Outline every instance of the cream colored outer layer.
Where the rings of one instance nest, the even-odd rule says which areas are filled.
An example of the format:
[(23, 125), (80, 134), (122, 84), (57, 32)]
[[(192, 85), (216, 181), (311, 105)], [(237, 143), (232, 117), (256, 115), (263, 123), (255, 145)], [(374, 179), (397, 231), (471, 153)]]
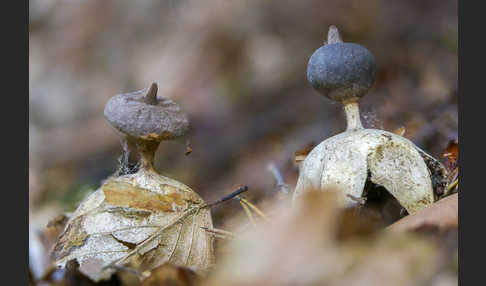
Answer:
[[(68, 222), (66, 228), (61, 236), (54, 252), (58, 258), (55, 265), (64, 267), (67, 262), (72, 259), (77, 259), (80, 265), (80, 271), (95, 281), (108, 279), (116, 269), (103, 267), (116, 262), (140, 271), (149, 270), (166, 262), (189, 267), (198, 272), (206, 272), (214, 261), (212, 239), (201, 227), (212, 228), (212, 221), (209, 209), (200, 207), (204, 202), (195, 192), (182, 183), (160, 175), (152, 171), (146, 171), (142, 169), (139, 173), (108, 179), (130, 184), (165, 196), (174, 193), (181, 194), (185, 202), (183, 206), (174, 203), (171, 210), (165, 211), (149, 211), (126, 207), (114, 206), (107, 203), (102, 187), (93, 193), (83, 201)], [(138, 247), (136, 253), (127, 257), (128, 253), (133, 252), (134, 246)]]
[(373, 129), (359, 129), (344, 132), (327, 139), (314, 148), (304, 161), (300, 169), (300, 173), (294, 195), (294, 199), (306, 190), (315, 189), (323, 190), (334, 187), (341, 190), (339, 200), (342, 206), (346, 206), (356, 203), (349, 195), (355, 198), (361, 198), (369, 170), (371, 174), (371, 181), (386, 188), (409, 213), (413, 213), (422, 208), (434, 202), (434, 197), (430, 173), (421, 155), (422, 151), (415, 146), (412, 142), (400, 136), (386, 131)]

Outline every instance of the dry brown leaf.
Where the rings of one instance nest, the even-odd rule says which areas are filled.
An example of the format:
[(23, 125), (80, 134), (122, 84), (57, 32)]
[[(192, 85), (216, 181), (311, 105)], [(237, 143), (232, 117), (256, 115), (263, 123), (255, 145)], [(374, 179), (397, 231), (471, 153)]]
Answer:
[(185, 267), (176, 266), (166, 263), (152, 270), (150, 276), (141, 282), (140, 286), (187, 286), (194, 285), (197, 277), (195, 272)]
[(448, 144), (446, 150), (443, 155), (445, 157), (448, 159), (447, 165), (450, 169), (450, 171), (452, 171), (457, 163), (458, 157), (458, 141), (456, 140), (451, 140)]
[(458, 178), (459, 173), (458, 160), (458, 141), (454, 139), (449, 141), (448, 145), (445, 152), (444, 151), (443, 157), (447, 158), (446, 164), (449, 171), (449, 175), (447, 179), (447, 183), (446, 190), (445, 194), (450, 194), (458, 191)]
[(212, 228), (210, 210), (204, 206), (203, 200), (192, 190), (181, 183), (153, 172), (142, 170), (137, 173), (109, 179), (80, 205), (68, 222), (53, 251), (57, 266), (64, 266), (68, 260), (77, 259), (80, 265), (80, 271), (95, 281), (107, 279), (116, 271), (111, 265), (122, 265), (140, 272), (152, 269), (166, 262), (182, 266), (186, 266), (196, 271), (206, 272), (213, 262), (213, 239), (201, 227)]
[(68, 219), (66, 215), (56, 215), (63, 210), (56, 205), (47, 205), (29, 214), (29, 267), (32, 272), (33, 278), (34, 280), (38, 280), (47, 275), (51, 270), (53, 266), (49, 258), (49, 253), (65, 226)]
[(397, 232), (412, 231), (423, 229), (433, 228), (441, 230), (451, 227), (458, 227), (458, 194), (456, 193), (445, 198), (421, 210), (414, 214), (407, 216), (388, 227), (389, 230)]
[(55, 230), (59, 228), (64, 228), (68, 220), (68, 218), (65, 214), (61, 214), (57, 216), (49, 221), (47, 225), (47, 228), (53, 228), (53, 230)]
[(333, 191), (325, 192), (308, 191), (304, 193), (293, 208), (280, 204), (277, 208), (271, 221), (237, 237), (229, 243), (227, 254), (222, 257), (216, 269), (203, 285), (345, 285), (418, 285), (426, 282), (437, 272), (438, 249), (428, 240), (415, 234), (397, 234), (385, 232), (377, 232), (354, 221), (358, 217), (345, 212), (339, 207), (336, 195)]
[(405, 132), (406, 132), (406, 128), (402, 126), (402, 127), (399, 128), (393, 131), (393, 133), (394, 133), (400, 136), (404, 136)]
[(314, 142), (311, 142), (304, 147), (294, 152), (294, 157), (295, 163), (299, 165), (307, 156), (313, 149), (316, 145)]
[(294, 155), (297, 156), (305, 156), (309, 154), (313, 149), (316, 145), (314, 142), (310, 142), (304, 147), (294, 152)]

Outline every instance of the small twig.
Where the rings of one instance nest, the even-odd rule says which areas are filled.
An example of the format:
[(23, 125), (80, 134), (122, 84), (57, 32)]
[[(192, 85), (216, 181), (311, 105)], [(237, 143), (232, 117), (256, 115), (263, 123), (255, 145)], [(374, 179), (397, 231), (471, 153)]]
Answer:
[(208, 232), (210, 232), (224, 235), (233, 236), (233, 234), (232, 232), (221, 229), (214, 228), (202, 227), (200, 227), (204, 230)]
[(277, 191), (286, 195), (290, 193), (289, 187), (288, 186), (285, 182), (281, 173), (276, 166), (275, 163), (271, 162), (267, 167), (267, 168), (272, 174), (275, 180), (275, 187)]
[(212, 238), (226, 240), (230, 240), (234, 239), (232, 237), (228, 237), (223, 235), (216, 234), (214, 233), (208, 232), (208, 235), (212, 237)]
[(448, 182), (453, 182), (457, 179), (458, 175), (458, 168), (456, 168), (449, 174), (448, 178)]
[(241, 194), (244, 192), (248, 191), (248, 187), (246, 185), (239, 187), (237, 190), (228, 195), (227, 195), (220, 199), (211, 203), (206, 204), (204, 207), (208, 207), (210, 208), (216, 205), (232, 199)]
[(220, 229), (212, 228), (212, 229), (205, 227), (200, 227), (204, 230), (216, 238), (224, 239), (226, 240), (235, 238), (232, 232), (227, 231)]

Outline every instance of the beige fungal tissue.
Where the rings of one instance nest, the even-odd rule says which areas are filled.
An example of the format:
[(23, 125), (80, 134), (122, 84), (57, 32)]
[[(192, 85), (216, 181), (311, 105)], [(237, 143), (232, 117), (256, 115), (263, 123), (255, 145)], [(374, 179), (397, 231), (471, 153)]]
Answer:
[(339, 198), (340, 203), (345, 206), (355, 203), (354, 198), (361, 198), (369, 171), (371, 181), (386, 188), (408, 212), (412, 213), (434, 202), (434, 195), (430, 172), (422, 156), (423, 152), (407, 139), (387, 131), (371, 129), (359, 129), (357, 130), (349, 130), (325, 140), (313, 149), (303, 162), (294, 196), (296, 199), (305, 189), (324, 189), (334, 187), (341, 190)]

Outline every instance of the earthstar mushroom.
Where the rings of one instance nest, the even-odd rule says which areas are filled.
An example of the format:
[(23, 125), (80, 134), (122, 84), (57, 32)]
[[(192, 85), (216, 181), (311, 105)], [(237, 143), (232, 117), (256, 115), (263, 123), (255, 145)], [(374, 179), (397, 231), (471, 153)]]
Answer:
[(367, 180), (386, 189), (410, 214), (436, 201), (436, 194), (444, 188), (447, 172), (443, 165), (404, 137), (383, 130), (363, 128), (360, 119), (358, 101), (364, 96), (374, 83), (376, 75), (376, 65), (374, 57), (364, 46), (343, 42), (336, 27), (331, 25), (328, 34), (328, 42), (314, 52), (309, 61), (307, 75), (309, 83), (322, 95), (343, 104), (347, 122), (346, 131), (325, 140), (315, 147), (303, 161), (294, 195), (294, 200), (307, 190), (316, 189), (321, 190), (336, 188), (340, 190), (340, 204), (347, 206), (356, 204), (356, 199), (365, 196), (364, 189)]
[(116, 95), (109, 100), (104, 111), (105, 117), (120, 134), (124, 145), (133, 144), (141, 156), (140, 168), (134, 173), (116, 174), (106, 179), (98, 190), (88, 196), (78, 207), (67, 223), (55, 246), (52, 254), (56, 265), (61, 266), (74, 259), (79, 263), (81, 272), (95, 281), (107, 279), (115, 272), (117, 266), (127, 267), (141, 272), (152, 269), (166, 262), (190, 268), (200, 273), (206, 272), (214, 261), (213, 239), (203, 228), (212, 229), (212, 221), (210, 211), (200, 196), (186, 185), (157, 173), (153, 168), (154, 154), (161, 141), (182, 136), (187, 132), (189, 125), (187, 117), (176, 103), (165, 97), (157, 97), (157, 86), (154, 82), (150, 88), (132, 93)]

